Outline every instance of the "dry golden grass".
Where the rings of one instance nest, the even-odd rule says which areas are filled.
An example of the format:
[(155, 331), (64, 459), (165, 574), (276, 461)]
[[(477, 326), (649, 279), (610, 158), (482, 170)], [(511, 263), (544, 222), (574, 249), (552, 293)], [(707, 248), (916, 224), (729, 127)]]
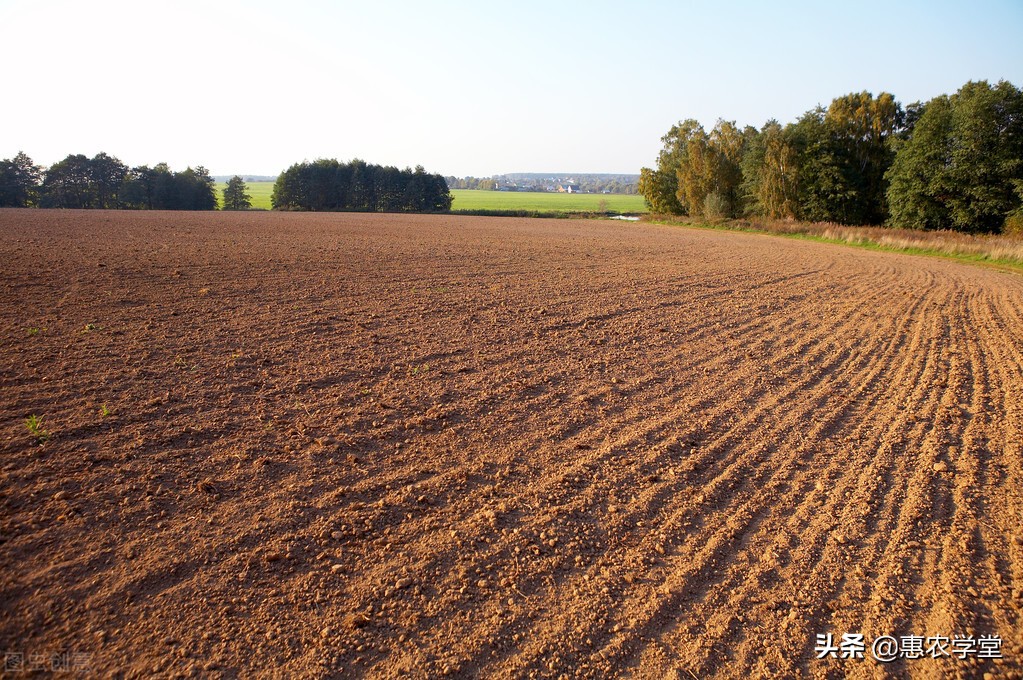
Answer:
[(939, 255), (1018, 266), (1023, 266), (1023, 235), (978, 235), (949, 231), (921, 231), (881, 227), (847, 226), (831, 223), (809, 223), (792, 220), (731, 220), (709, 224), (695, 220), (674, 218), (667, 221), (695, 226), (701, 226), (807, 237), (846, 244), (909, 252)]

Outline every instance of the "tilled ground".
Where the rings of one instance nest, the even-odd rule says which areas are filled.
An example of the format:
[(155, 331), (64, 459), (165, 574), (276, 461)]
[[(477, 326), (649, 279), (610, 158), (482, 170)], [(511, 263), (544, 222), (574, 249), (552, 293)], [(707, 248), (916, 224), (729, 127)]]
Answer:
[[(0, 648), (9, 664), (60, 664), (98, 676), (307, 677), (330, 676), (637, 677), (1023, 677), (1023, 278), (957, 263), (768, 237), (596, 221), (488, 219), (438, 216), (0, 211)], [(870, 646), (890, 634), (912, 655), (913, 637), (949, 637), (948, 656), (876, 662)], [(864, 634), (865, 659), (818, 658), (818, 635)], [(987, 635), (1000, 637), (1002, 660), (981, 658), (986, 645), (955, 655)], [(41, 420), (40, 444), (25, 424), (30, 414)]]

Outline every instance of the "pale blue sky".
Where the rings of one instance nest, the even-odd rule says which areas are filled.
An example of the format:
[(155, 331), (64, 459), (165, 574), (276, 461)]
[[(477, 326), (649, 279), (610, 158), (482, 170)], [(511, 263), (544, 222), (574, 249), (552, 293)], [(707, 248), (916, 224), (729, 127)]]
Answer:
[(0, 115), (0, 159), (23, 150), (45, 166), (73, 153), (107, 152), (132, 165), (165, 161), (176, 169), (202, 164), (215, 173), (275, 174), (293, 162), (320, 157), (355, 158), (403, 167), (422, 163), (431, 172), (460, 175), (540, 171), (634, 173), (655, 160), (663, 133), (677, 120), (694, 117), (710, 128), (718, 117), (760, 127), (770, 117), (788, 123), (807, 110), (850, 91), (892, 92), (903, 104), (954, 91), (968, 80), (1008, 80), (1023, 87), (1023, 0), (964, 2), (513, 2), (259, 2), (183, 0), (158, 4), (123, 0), (0, 0), (0, 61), (7, 71)]

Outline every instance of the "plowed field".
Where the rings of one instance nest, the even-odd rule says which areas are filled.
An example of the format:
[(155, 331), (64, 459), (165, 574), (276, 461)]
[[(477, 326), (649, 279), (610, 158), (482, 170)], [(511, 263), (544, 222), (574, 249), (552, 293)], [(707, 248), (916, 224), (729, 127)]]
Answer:
[[(102, 676), (301, 677), (767, 677), (1023, 677), (1023, 277), (947, 261), (753, 235), (595, 221), (487, 219), (438, 216), (0, 211), (0, 648), (9, 664), (66, 664), (79, 674)], [(826, 635), (864, 634), (863, 659), (817, 658)], [(903, 646), (892, 664), (873, 659), (872, 643), (887, 634)], [(913, 635), (934, 649), (916, 660)], [(983, 658), (994, 642), (999, 637), (1002, 659)]]

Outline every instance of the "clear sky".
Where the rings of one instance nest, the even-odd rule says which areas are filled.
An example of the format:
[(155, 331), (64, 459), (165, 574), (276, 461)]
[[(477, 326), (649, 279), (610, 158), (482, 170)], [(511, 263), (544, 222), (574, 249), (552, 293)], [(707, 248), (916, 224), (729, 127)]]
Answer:
[(953, 92), (968, 80), (1008, 80), (1023, 87), (1023, 0), (799, 2), (591, 2), (307, 1), (0, 0), (0, 61), (4, 71), (0, 102), (0, 159), (23, 150), (44, 166), (71, 154), (106, 152), (133, 166), (167, 161), (174, 170), (202, 164), (214, 174), (275, 174), (295, 162), (325, 157), (407, 167), (422, 163), (428, 171), (457, 176), (540, 171), (634, 173), (654, 163), (662, 135), (679, 119), (696, 118), (709, 128), (719, 117), (759, 127), (771, 117), (785, 123), (843, 93), (891, 91), (903, 104)]

